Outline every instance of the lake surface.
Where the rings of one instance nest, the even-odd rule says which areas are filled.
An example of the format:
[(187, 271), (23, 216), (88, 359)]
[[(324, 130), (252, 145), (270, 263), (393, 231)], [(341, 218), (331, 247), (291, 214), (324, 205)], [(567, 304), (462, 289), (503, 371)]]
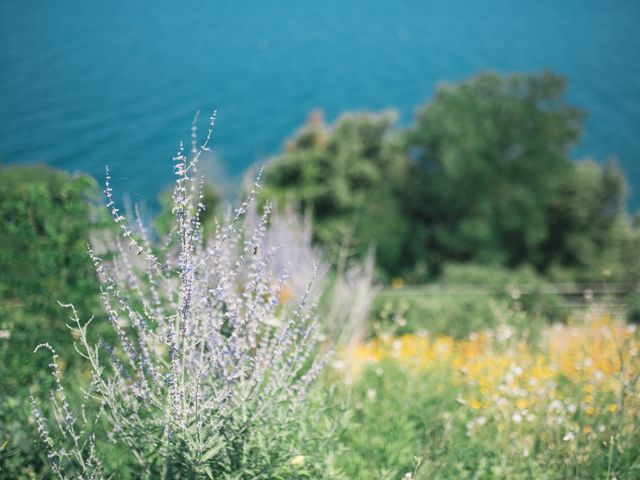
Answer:
[(219, 110), (214, 139), (219, 164), (207, 168), (214, 181), (237, 177), (249, 166), (279, 151), (284, 141), (303, 123), (311, 109), (322, 108), (330, 121), (344, 110), (398, 109), (403, 123), (410, 122), (415, 108), (431, 97), (437, 83), (459, 81), (483, 70), (535, 72), (547, 67), (567, 77), (569, 101), (589, 112), (584, 136), (574, 157), (592, 155), (600, 160), (617, 156), (634, 190), (632, 206), (640, 203), (640, 2), (632, 0), (484, 0), (348, 0), (197, 1), (186, 2), (133, 0), (100, 2), (81, 1), (1, 0), (0, 5), (0, 162), (13, 163), (40, 161), (65, 170), (87, 172), (102, 180), (105, 163), (112, 169), (116, 193), (131, 195), (134, 201), (152, 202), (160, 190), (171, 182), (171, 159), (181, 138), (188, 144), (191, 121), (196, 110), (202, 110), (202, 129), (211, 110)]

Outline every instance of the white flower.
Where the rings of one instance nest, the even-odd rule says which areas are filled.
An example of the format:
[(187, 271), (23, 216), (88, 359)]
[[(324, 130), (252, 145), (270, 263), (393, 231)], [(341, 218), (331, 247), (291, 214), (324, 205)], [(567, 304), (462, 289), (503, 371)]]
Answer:
[(269, 326), (276, 327), (280, 326), (282, 323), (281, 319), (280, 319), (274, 315), (269, 315), (263, 319), (263, 323)]
[(552, 411), (557, 411), (561, 409), (562, 407), (562, 402), (556, 399), (554, 399), (549, 405), (549, 410)]
[(521, 423), (522, 421), (522, 417), (519, 413), (515, 413), (512, 417), (512, 420), (516, 423)]
[(573, 432), (567, 432), (563, 437), (563, 441), (568, 442), (570, 442), (574, 440), (575, 438), (575, 436)]
[(343, 370), (345, 367), (345, 362), (341, 360), (335, 360), (332, 365), (334, 369), (339, 370)]

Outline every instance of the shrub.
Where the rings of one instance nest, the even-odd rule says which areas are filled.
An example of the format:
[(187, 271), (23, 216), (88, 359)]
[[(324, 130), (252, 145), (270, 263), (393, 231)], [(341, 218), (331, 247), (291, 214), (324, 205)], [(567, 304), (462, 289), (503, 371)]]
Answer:
[(32, 446), (28, 399), (31, 385), (41, 382), (46, 363), (32, 354), (34, 345), (47, 339), (56, 343), (68, 371), (75, 370), (72, 342), (64, 323), (66, 313), (54, 301), (73, 302), (82, 312), (99, 314), (99, 285), (90, 260), (86, 254), (86, 245), (92, 229), (102, 227), (101, 222), (92, 221), (99, 201), (99, 188), (91, 177), (84, 175), (70, 175), (42, 165), (0, 166), (0, 302), (0, 390), (0, 478), (23, 478), (32, 476), (47, 458)]
[(375, 315), (383, 320), (384, 326), (389, 327), (389, 320), (394, 320), (399, 334), (425, 330), (432, 334), (444, 334), (459, 338), (465, 337), (473, 332), (505, 326), (514, 327), (522, 334), (535, 336), (545, 323), (564, 320), (567, 312), (560, 307), (560, 297), (532, 268), (522, 267), (516, 270), (468, 263), (470, 264), (445, 264), (439, 283), (383, 291), (375, 300), (373, 310)]
[[(330, 353), (319, 354), (315, 306), (308, 285), (296, 308), (282, 308), (281, 301), (287, 273), (275, 278), (269, 265), (276, 254), (275, 248), (262, 248), (271, 210), (268, 204), (252, 230), (243, 222), (261, 187), (258, 180), (248, 197), (205, 242), (200, 219), (204, 209), (201, 181), (191, 176), (202, 153), (208, 151), (214, 116), (208, 134), (201, 147), (187, 159), (181, 147), (175, 159), (176, 182), (173, 194), (174, 228), (162, 247), (153, 249), (142, 221), (131, 227), (114, 202), (108, 170), (105, 191), (108, 206), (120, 231), (115, 259), (109, 261), (95, 248), (88, 249), (101, 283), (101, 302), (119, 341), (114, 346), (103, 340), (93, 345), (87, 338), (90, 321), (83, 323), (71, 305), (71, 326), (78, 352), (91, 365), (91, 386), (85, 393), (87, 406), (97, 406), (99, 413), (94, 417), (74, 412), (65, 392), (55, 350), (47, 344), (38, 346), (52, 351), (51, 369), (57, 385), (50, 401), (55, 415), (55, 427), (45, 420), (34, 399), (34, 414), (53, 469), (60, 478), (102, 478), (110, 469), (100, 459), (108, 441), (125, 448), (130, 474), (137, 478), (247, 478), (320, 477), (325, 470), (322, 444), (327, 445), (325, 422), (318, 422), (319, 408), (310, 396), (312, 385), (326, 363)], [(106, 438), (95, 437), (100, 424), (105, 426)]]

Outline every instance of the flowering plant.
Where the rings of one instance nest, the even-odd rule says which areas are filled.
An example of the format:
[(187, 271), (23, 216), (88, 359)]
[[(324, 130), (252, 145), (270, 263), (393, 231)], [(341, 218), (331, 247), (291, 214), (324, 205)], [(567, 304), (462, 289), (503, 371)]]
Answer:
[(319, 431), (312, 402), (307, 395), (332, 352), (320, 354), (318, 325), (309, 283), (295, 308), (282, 308), (281, 300), (288, 276), (285, 270), (276, 277), (269, 265), (278, 251), (264, 240), (272, 208), (268, 203), (256, 222), (244, 222), (260, 190), (260, 174), (246, 200), (228, 216), (211, 237), (205, 240), (200, 219), (203, 212), (202, 179), (196, 177), (198, 161), (209, 150), (215, 116), (213, 114), (205, 141), (198, 147), (193, 126), (191, 154), (185, 154), (182, 143), (174, 161), (176, 179), (172, 202), (175, 226), (160, 248), (155, 247), (138, 214), (136, 223), (129, 222), (115, 204), (108, 169), (105, 190), (106, 204), (119, 228), (114, 259), (107, 259), (93, 246), (88, 248), (101, 284), (101, 302), (118, 340), (115, 346), (103, 339), (94, 345), (88, 338), (89, 322), (83, 323), (72, 305), (70, 325), (78, 353), (91, 365), (91, 384), (84, 392), (86, 402), (96, 409), (96, 416), (74, 413), (66, 394), (55, 350), (48, 344), (40, 345), (53, 352), (51, 367), (57, 386), (50, 399), (56, 422), (49, 423), (33, 398), (34, 413), (54, 472), (61, 478), (104, 478), (108, 469), (100, 460), (100, 442), (94, 432), (98, 423), (106, 425), (106, 439), (127, 449), (133, 459), (131, 469), (136, 477), (173, 478), (277, 478), (320, 469)]

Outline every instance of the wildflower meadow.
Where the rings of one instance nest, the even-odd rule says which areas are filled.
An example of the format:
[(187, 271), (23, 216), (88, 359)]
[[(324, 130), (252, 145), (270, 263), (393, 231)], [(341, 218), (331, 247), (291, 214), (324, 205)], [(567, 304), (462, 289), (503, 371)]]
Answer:
[(93, 318), (84, 318), (74, 305), (59, 303), (67, 311), (69, 334), (82, 364), (75, 379), (69, 378), (54, 343), (36, 345), (34, 355), (48, 357), (53, 389), (31, 393), (31, 419), (46, 457), (47, 471), (59, 479), (144, 478), (355, 478), (362, 479), (477, 478), (633, 478), (640, 475), (640, 395), (640, 338), (636, 327), (597, 302), (558, 321), (536, 319), (519, 304), (490, 300), (490, 322), (464, 332), (419, 318), (406, 322), (410, 306), (389, 296), (382, 310), (373, 308), (378, 289), (373, 274), (374, 251), (361, 261), (342, 254), (339, 267), (333, 268), (326, 253), (311, 241), (311, 223), (290, 206), (282, 211), (263, 199), (260, 171), (238, 207), (228, 210), (210, 229), (203, 228), (203, 178), (197, 173), (201, 156), (210, 150), (215, 114), (200, 146), (194, 129), (190, 152), (181, 145), (174, 159), (173, 226), (165, 239), (152, 238), (137, 210), (129, 219), (117, 205), (110, 171), (105, 176), (104, 203), (114, 226), (94, 233), (86, 253), (98, 274), (100, 303), (111, 333), (93, 333)]

